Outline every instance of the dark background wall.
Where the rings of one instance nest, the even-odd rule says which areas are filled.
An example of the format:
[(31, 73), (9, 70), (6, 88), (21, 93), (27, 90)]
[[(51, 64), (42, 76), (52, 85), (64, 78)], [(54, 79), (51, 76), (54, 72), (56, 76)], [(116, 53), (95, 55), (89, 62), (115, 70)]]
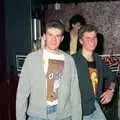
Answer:
[(31, 50), (31, 41), (32, 43), (31, 34), (31, 0), (4, 0), (5, 4), (5, 32), (6, 50), (7, 70), (8, 74), (9, 74), (11, 70), (10, 70), (12, 67), (12, 71), (16, 65), (16, 60), (15, 58), (16, 54), (20, 54), (24, 55), (29, 53)]
[(86, 19), (87, 23), (96, 25), (99, 29), (99, 32), (103, 34), (104, 38), (104, 54), (108, 54), (109, 49), (112, 49), (114, 53), (119, 54), (120, 52), (120, 39), (119, 41), (120, 35), (120, 11), (119, 13), (120, 7), (120, 1), (103, 1), (105, 2), (100, 1), (98, 2), (81, 2), (77, 4), (74, 3), (64, 4), (61, 3), (61, 7), (59, 10), (55, 10), (54, 5), (55, 4), (50, 4), (48, 5), (48, 9), (46, 9), (46, 20), (52, 19), (54, 18), (58, 18), (62, 20), (66, 25), (66, 29), (68, 26), (68, 21), (72, 15), (77, 14), (81, 14)]
[(16, 120), (16, 109), (15, 111), (16, 95), (17, 85), (18, 81), (18, 77), (16, 77), (14, 73), (10, 73), (12, 68), (12, 72), (15, 72), (16, 63), (15, 58), (16, 54), (23, 54), (21, 55), (28, 54), (31, 50), (31, 26), (31, 0), (0, 0), (0, 120)]
[(5, 57), (5, 45), (4, 32), (4, 1), (2, 0), (0, 2), (0, 81), (5, 79), (5, 66), (6, 62)]
[[(43, 17), (45, 12), (45, 20), (53, 19), (54, 18), (58, 18), (62, 20), (66, 25), (66, 29), (68, 29), (68, 21), (72, 15), (76, 14), (80, 14), (84, 16), (87, 22), (90, 23), (94, 24), (99, 28), (99, 32), (104, 35), (104, 53), (107, 54), (109, 49), (109, 48), (114, 50), (114, 53), (120, 53), (120, 43), (119, 39), (120, 37), (119, 33), (120, 19), (120, 11), (119, 13), (120, 6), (120, 2), (118, 1), (111, 1), (107, 2), (107, 1), (102, 2), (98, 1), (100, 2), (81, 2), (76, 4), (74, 3), (61, 3), (61, 7), (59, 11), (54, 9), (54, 4), (50, 4), (46, 7), (44, 12), (40, 11), (41, 10), (43, 6), (38, 10), (43, 19)], [(32, 15), (31, 10), (31, 8), (39, 8), (41, 2), (37, 2), (37, 3), (33, 0), (32, 1), (32, 6), (31, 4), (31, 0), (15, 0), (17, 1), (11, 0), (5, 0), (5, 31), (6, 51), (7, 71), (9, 74), (10, 70), (10, 69), (12, 65), (12, 68), (16, 66), (15, 55), (18, 54), (26, 55), (27, 54), (31, 51), (32, 45), (31, 22)]]

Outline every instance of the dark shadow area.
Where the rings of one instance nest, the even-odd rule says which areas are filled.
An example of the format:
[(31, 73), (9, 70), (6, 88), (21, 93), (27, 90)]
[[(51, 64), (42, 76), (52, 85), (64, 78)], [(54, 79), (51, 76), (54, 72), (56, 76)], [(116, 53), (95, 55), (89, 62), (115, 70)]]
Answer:
[[(113, 57), (111, 54), (111, 51), (109, 55), (111, 55), (110, 57), (108, 56), (109, 57), (105, 57), (109, 59), (103, 59), (103, 63), (107, 65), (112, 71), (116, 76), (115, 83), (116, 81), (116, 85), (114, 94), (113, 98), (110, 103), (109, 103), (105, 105), (101, 105), (101, 107), (107, 119), (108, 120), (119, 120), (118, 115), (118, 107), (119, 93), (120, 78), (120, 73), (119, 75), (120, 71), (118, 70), (119, 64), (119, 58), (116, 56)], [(104, 83), (103, 91), (105, 91), (108, 87), (110, 85), (110, 81), (106, 80), (104, 80), (104, 81), (103, 85)], [(116, 71), (115, 69), (115, 65), (117, 65)], [(112, 68), (112, 67), (114, 66), (114, 72)]]
[(5, 74), (6, 68), (5, 70), (6, 66), (6, 54), (5, 56), (6, 51), (5, 48), (6, 50), (5, 46), (6, 42), (5, 44), (5, 30), (4, 26), (5, 28), (4, 14), (4, 1), (2, 0), (0, 2), (0, 81), (6, 80), (5, 79)]
[(99, 33), (97, 35), (98, 43), (96, 48), (95, 51), (97, 53), (100, 55), (102, 55), (104, 51), (104, 45), (103, 47), (104, 43), (104, 38), (103, 34)]
[(16, 94), (18, 82), (18, 78), (14, 76), (10, 76), (5, 80), (0, 82), (0, 120), (16, 120), (16, 111), (15, 107), (16, 99)]
[(16, 94), (18, 83), (18, 77), (16, 73), (15, 74), (15, 69), (12, 65), (10, 68), (10, 74), (8, 75), (6, 75), (5, 80), (0, 81), (0, 120), (16, 120)]
[(76, 4), (80, 2), (96, 2), (103, 1), (101, 2), (110, 1), (119, 1), (117, 0), (31, 0), (35, 3), (34, 4), (38, 5), (36, 4), (42, 4), (40, 3), (45, 4), (53, 4), (57, 2), (60, 3), (75, 3)]
[[(119, 85), (118, 81), (119, 83), (118, 79), (118, 77), (116, 81), (116, 85), (115, 92), (113, 98), (111, 102), (105, 105), (101, 105), (101, 107), (107, 119), (108, 120), (119, 120), (118, 115), (118, 106), (119, 92)], [(105, 79), (104, 86), (104, 91), (107, 87), (108, 89), (109, 84), (110, 83), (106, 80)]]

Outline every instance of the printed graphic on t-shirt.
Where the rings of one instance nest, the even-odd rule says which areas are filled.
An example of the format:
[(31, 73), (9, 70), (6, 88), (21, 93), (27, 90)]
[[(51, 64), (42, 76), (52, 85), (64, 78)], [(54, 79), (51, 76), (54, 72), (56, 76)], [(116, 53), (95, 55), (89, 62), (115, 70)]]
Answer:
[(48, 60), (48, 64), (47, 79), (47, 105), (49, 106), (49, 110), (52, 105), (54, 109), (55, 105), (57, 105), (58, 97), (58, 91), (60, 83), (61, 80), (63, 76), (63, 72), (64, 62), (63, 60), (54, 60), (50, 59)]
[(89, 71), (90, 76), (92, 83), (93, 87), (94, 95), (96, 95), (96, 91), (98, 86), (98, 76), (96, 68), (91, 68), (90, 66)]

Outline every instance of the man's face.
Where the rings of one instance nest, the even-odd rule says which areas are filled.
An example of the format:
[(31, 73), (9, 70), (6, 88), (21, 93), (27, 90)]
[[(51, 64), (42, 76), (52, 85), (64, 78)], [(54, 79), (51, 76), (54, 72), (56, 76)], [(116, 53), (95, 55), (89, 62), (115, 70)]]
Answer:
[(97, 36), (95, 31), (91, 31), (93, 32), (85, 32), (80, 40), (81, 46), (82, 44), (82, 49), (83, 49), (89, 52), (93, 52), (95, 49), (97, 45)]
[(60, 29), (56, 28), (52, 27), (54, 28), (48, 28), (45, 35), (46, 43), (46, 48), (49, 50), (56, 50), (60, 47), (59, 46), (63, 39), (62, 31)]

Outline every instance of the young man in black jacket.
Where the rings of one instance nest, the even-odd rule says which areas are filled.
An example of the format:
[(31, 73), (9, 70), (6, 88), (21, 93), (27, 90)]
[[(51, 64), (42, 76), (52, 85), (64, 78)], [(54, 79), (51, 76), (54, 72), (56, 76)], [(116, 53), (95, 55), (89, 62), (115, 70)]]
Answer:
[[(80, 89), (81, 93), (82, 105), (83, 116), (83, 120), (106, 120), (105, 116), (102, 111), (100, 107), (99, 103), (104, 104), (106, 104), (110, 102), (113, 96), (115, 87), (115, 77), (113, 74), (104, 63), (103, 64), (99, 55), (94, 52), (95, 49), (97, 45), (97, 30), (95, 26), (91, 25), (85, 25), (80, 29), (79, 34), (79, 42), (81, 43), (82, 47), (81, 51), (78, 52), (73, 55), (77, 69), (79, 82)], [(110, 81), (110, 84), (106, 91), (105, 90), (102, 94), (103, 86), (103, 80), (104, 78)]]

